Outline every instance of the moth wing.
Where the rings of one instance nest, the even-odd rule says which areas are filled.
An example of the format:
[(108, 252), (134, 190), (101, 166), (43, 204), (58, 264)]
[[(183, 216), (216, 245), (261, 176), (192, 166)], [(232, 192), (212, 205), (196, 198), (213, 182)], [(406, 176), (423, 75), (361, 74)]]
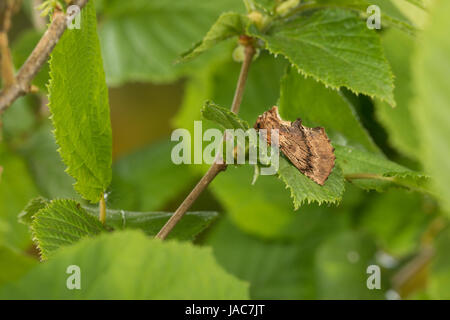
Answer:
[(310, 160), (311, 156), (310, 150), (306, 140), (305, 133), (301, 130), (295, 126), (290, 127), (282, 127), (280, 131), (280, 149), (286, 157), (290, 160), (292, 164), (304, 174), (310, 177), (310, 172), (312, 175), (312, 169)]
[(311, 155), (311, 159), (312, 174), (311, 179), (318, 183), (318, 184), (323, 185), (327, 179), (333, 169), (335, 164), (335, 160), (334, 149), (324, 129), (320, 127), (314, 128), (305, 128), (305, 133), (308, 138), (307, 139), (310, 146)]

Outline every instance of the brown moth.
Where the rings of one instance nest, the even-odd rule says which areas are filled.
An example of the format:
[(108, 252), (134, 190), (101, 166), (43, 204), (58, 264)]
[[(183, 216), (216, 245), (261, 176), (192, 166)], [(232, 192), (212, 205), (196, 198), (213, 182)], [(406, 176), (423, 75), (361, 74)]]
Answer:
[(255, 129), (267, 129), (267, 141), (270, 145), (271, 129), (279, 129), (279, 148), (297, 169), (312, 180), (320, 185), (324, 184), (333, 169), (335, 162), (334, 150), (327, 135), (322, 127), (311, 128), (303, 126), (300, 118), (293, 122), (282, 120), (278, 112), (277, 105), (259, 116), (255, 124)]

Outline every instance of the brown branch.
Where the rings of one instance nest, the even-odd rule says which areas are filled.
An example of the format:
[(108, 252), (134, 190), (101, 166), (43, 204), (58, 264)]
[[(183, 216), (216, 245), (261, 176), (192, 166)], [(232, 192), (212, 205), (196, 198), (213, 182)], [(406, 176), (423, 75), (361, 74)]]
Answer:
[[(55, 11), (52, 21), (48, 29), (44, 34), (30, 55), (20, 69), (15, 79), (15, 83), (11, 86), (6, 88), (0, 92), (0, 114), (4, 112), (17, 98), (29, 92), (31, 88), (31, 83), (34, 78), (48, 59), (51, 53), (67, 27), (67, 22), (70, 18), (69, 16), (59, 11)], [(86, 4), (88, 0), (74, 0), (71, 4), (79, 6), (81, 10)]]
[(246, 36), (240, 36), (240, 42), (245, 45), (245, 55), (244, 60), (242, 64), (240, 73), (231, 108), (231, 111), (236, 114), (238, 114), (239, 110), (242, 100), (246, 82), (248, 75), (249, 68), (255, 54), (255, 50), (252, 43), (253, 39)]
[[(216, 159), (216, 160), (194, 188), (181, 204), (155, 237), (164, 240), (199, 196), (221, 171), (225, 170), (227, 166), (222, 159)], [(231, 109), (231, 112), (238, 113), (241, 104), (250, 65), (255, 53), (255, 50), (252, 43), (251, 44), (252, 39), (244, 36), (243, 35), (239, 41), (245, 45), (245, 57), (241, 67), (240, 73)]]
[(214, 162), (205, 175), (201, 179), (194, 188), (177, 209), (175, 212), (167, 222), (162, 228), (156, 236), (156, 238), (165, 239), (167, 236), (183, 216), (200, 195), (217, 175), (217, 174), (226, 169), (226, 164), (219, 164)]

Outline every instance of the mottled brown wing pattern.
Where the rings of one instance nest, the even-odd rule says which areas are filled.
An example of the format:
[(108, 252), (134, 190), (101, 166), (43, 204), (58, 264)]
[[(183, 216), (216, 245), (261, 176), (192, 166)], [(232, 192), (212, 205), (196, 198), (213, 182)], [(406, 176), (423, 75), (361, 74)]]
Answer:
[(330, 142), (330, 141), (323, 127), (310, 128), (304, 127), (306, 133), (309, 138), (307, 140), (310, 145), (310, 150), (312, 155), (311, 160), (311, 166), (313, 169), (312, 175), (308, 176), (319, 184), (323, 185), (331, 173), (333, 169), (335, 164), (335, 160), (334, 149)]
[(278, 113), (278, 109), (275, 105), (274, 107), (257, 118), (255, 129), (267, 129), (267, 143), (271, 143), (270, 139), (271, 129), (279, 129), (279, 143), (280, 149), (296, 168), (308, 177), (320, 185), (324, 184), (333, 169), (335, 162), (334, 150), (324, 129), (320, 127), (312, 128), (304, 127), (299, 119), (293, 122), (282, 120)]

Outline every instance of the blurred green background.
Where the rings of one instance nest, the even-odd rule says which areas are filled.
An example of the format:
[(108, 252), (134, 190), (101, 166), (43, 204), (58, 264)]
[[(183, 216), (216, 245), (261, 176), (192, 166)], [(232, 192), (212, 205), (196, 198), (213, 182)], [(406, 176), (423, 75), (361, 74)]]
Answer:
[[(295, 212), (288, 192), (278, 178), (262, 176), (251, 186), (253, 168), (249, 166), (230, 167), (220, 175), (194, 205), (192, 210), (218, 211), (220, 218), (194, 241), (198, 246), (211, 246), (216, 260), (228, 272), (250, 283), (250, 297), (257, 299), (343, 299), (450, 298), (450, 263), (448, 259), (450, 239), (447, 221), (435, 200), (428, 196), (400, 189), (392, 189), (385, 193), (366, 192), (347, 182), (344, 199), (339, 206), (305, 205)], [(197, 165), (174, 166), (170, 160), (171, 143), (168, 139), (173, 129), (182, 127), (191, 129), (194, 120), (200, 119), (200, 108), (205, 100), (210, 99), (224, 107), (231, 104), (240, 66), (230, 56), (237, 43), (232, 41), (220, 45), (195, 61), (180, 65), (172, 64), (178, 54), (200, 39), (218, 15), (226, 10), (245, 11), (242, 2), (238, 0), (168, 2), (136, 0), (122, 1), (97, 1), (99, 23), (98, 27), (109, 93), (113, 134), (113, 181), (108, 196), (108, 207), (136, 211), (174, 211), (208, 167)], [(53, 140), (45, 96), (48, 71), (47, 66), (34, 81), (41, 93), (20, 98), (4, 115), (2, 143), (0, 153), (3, 170), (0, 186), (0, 243), (26, 252), (27, 256), (38, 257), (26, 227), (17, 222), (17, 215), (31, 198), (40, 195), (50, 198), (70, 197), (79, 199), (72, 189), (72, 179), (65, 173)], [(240, 115), (252, 125), (258, 115), (277, 103), (279, 96), (279, 81), (286, 67), (285, 60), (262, 53), (252, 65)], [(421, 169), (413, 151), (399, 146), (398, 130), (393, 132), (384, 106), (368, 98), (347, 93), (354, 101), (359, 117), (379, 148), (392, 160), (415, 169)], [(408, 65), (416, 40), (396, 30), (386, 30), (381, 33), (387, 48), (386, 53), (396, 76), (396, 86), (407, 93), (396, 92), (398, 117), (404, 117), (411, 77)], [(33, 1), (24, 0), (21, 11), (15, 15), (10, 35), (14, 62), (18, 69), (41, 35), (42, 20), (33, 13)], [(382, 268), (382, 290), (368, 290), (366, 268), (374, 263)], [(426, 14), (399, 0), (398, 10), (421, 26), (426, 19)], [(7, 268), (7, 257), (0, 252), (0, 268)]]

